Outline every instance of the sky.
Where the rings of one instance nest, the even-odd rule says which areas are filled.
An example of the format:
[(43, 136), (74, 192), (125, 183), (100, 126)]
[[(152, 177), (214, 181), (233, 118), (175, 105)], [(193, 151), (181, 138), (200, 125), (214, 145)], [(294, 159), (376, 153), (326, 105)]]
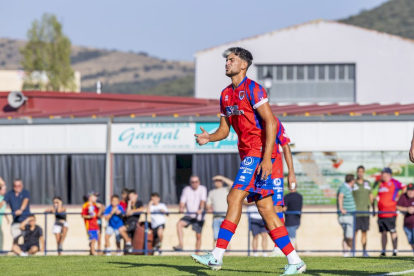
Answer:
[(27, 31), (33, 20), (41, 18), (42, 14), (49, 13), (55, 14), (63, 26), (64, 33), (69, 37), (74, 45), (138, 52), (145, 52), (156, 57), (174, 60), (194, 60), (194, 52), (214, 46), (317, 19), (336, 20), (357, 14), (362, 10), (367, 10), (380, 5), (387, 0), (224, 0), (128, 0), (111, 1), (107, 0), (65, 0), (0, 0), (0, 37), (4, 37), (16, 39), (25, 39)]

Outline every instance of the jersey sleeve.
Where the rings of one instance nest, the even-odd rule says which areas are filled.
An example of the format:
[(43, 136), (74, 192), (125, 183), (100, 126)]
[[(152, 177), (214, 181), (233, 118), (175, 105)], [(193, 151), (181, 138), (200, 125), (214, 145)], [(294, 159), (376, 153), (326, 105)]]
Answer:
[(278, 118), (276, 118), (278, 124), (277, 133), (276, 139), (278, 144), (279, 144), (282, 146), (283, 146), (290, 143), (291, 141), (288, 135), (287, 135), (285, 130), (282, 124)]
[(249, 86), (248, 96), (250, 103), (254, 110), (255, 109), (268, 102), (268, 97), (267, 93), (264, 88), (260, 85), (254, 82), (252, 82)]

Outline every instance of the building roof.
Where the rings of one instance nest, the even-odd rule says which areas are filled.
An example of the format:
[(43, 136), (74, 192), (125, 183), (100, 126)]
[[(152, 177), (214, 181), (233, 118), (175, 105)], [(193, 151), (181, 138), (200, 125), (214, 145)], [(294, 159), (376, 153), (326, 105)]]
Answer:
[(215, 46), (205, 49), (198, 51), (194, 54), (196, 55), (224, 46), (228, 46), (236, 44), (242, 42), (258, 38), (269, 35), (273, 35), (280, 32), (288, 31), (310, 25), (315, 25), (323, 23), (331, 24), (335, 24), (349, 27), (380, 35), (383, 35), (390, 38), (396, 38), (407, 42), (414, 43), (413, 39), (406, 38), (399, 36), (370, 29), (358, 26), (347, 24), (342, 22), (320, 19), (314, 20), (307, 22), (279, 29), (261, 34), (245, 38), (230, 42)]
[[(187, 97), (153, 96), (147, 95), (106, 94), (84, 93), (69, 93), (25, 91), (23, 93), (28, 99), (20, 108), (15, 109), (10, 106), (7, 101), (8, 92), (0, 93), (0, 118), (43, 118), (116, 117), (142, 117), (173, 116), (177, 117), (190, 116), (200, 117), (209, 116), (219, 116), (219, 100), (198, 99)], [(324, 116), (345, 115), (349, 116), (370, 115), (393, 115), (414, 114), (414, 103), (404, 104), (382, 104), (378, 103), (362, 104), (349, 104), (333, 103), (331, 104), (311, 104), (271, 105), (272, 111), (278, 116)]]

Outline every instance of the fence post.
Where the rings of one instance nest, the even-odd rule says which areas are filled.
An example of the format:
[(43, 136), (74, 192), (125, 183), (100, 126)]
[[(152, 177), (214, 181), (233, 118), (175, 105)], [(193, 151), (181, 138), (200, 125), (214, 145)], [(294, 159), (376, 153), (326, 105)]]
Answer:
[(144, 241), (144, 254), (147, 255), (148, 255), (148, 217), (146, 212), (145, 214), (145, 224)]
[(250, 230), (251, 222), (250, 213), (247, 213), (248, 217), (248, 256), (252, 255), (251, 254), (250, 249), (251, 239), (250, 234), (251, 228)]
[(355, 242), (356, 234), (355, 236), (356, 230), (356, 212), (353, 212), (353, 233), (352, 248), (352, 256), (355, 257)]
[(44, 229), (44, 254), (46, 257), (47, 253), (47, 213), (44, 213), (44, 219), (45, 221), (44, 226), (45, 224)]

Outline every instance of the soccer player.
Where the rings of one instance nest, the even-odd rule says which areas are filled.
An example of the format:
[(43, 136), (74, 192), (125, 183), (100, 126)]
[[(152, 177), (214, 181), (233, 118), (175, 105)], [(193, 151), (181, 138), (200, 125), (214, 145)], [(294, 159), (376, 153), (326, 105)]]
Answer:
[(81, 214), (85, 221), (85, 225), (88, 235), (90, 243), (90, 255), (96, 255), (95, 245), (99, 238), (99, 232), (98, 217), (101, 213), (100, 204), (96, 204), (97, 198), (96, 192), (90, 191), (85, 197), (87, 200), (82, 207), (82, 212)]
[(226, 217), (221, 226), (215, 249), (204, 255), (190, 255), (195, 261), (214, 270), (220, 270), (223, 264), (222, 258), (241, 218), (243, 200), (247, 197), (249, 202), (255, 201), (260, 214), (264, 220), (272, 238), (286, 256), (289, 264), (285, 268), (284, 276), (303, 273), (306, 269), (306, 265), (300, 258), (290, 242), (286, 228), (274, 211), (272, 197), (273, 193), (273, 182), (276, 178), (278, 171), (274, 163), (277, 156), (276, 140), (277, 134), (277, 121), (270, 108), (266, 92), (260, 85), (246, 77), (246, 73), (253, 60), (252, 54), (243, 48), (235, 47), (225, 51), (223, 55), (226, 59), (226, 75), (231, 78), (232, 83), (222, 91), (220, 101), (221, 113), (220, 126), (214, 133), (210, 134), (201, 127), (202, 133), (196, 135), (197, 144), (201, 145), (225, 139), (229, 134), (231, 125), (238, 135), (238, 142), (239, 153), (242, 160), (239, 171), (227, 198), (228, 206)]

